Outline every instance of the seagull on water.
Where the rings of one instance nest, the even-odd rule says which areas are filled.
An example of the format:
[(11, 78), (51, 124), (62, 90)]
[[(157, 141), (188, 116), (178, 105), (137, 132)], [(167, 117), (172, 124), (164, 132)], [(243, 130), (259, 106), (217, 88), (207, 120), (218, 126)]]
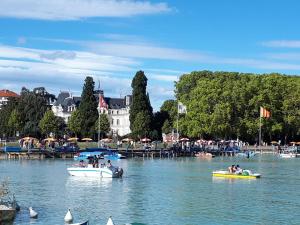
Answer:
[(69, 208), (68, 211), (65, 216), (64, 219), (65, 222), (68, 223), (72, 223), (73, 219), (73, 217)]
[(115, 225), (111, 217), (112, 216), (110, 216), (106, 225)]
[(31, 218), (35, 218), (35, 220), (38, 216), (38, 213), (35, 211), (34, 211), (32, 207), (29, 207), (30, 217)]

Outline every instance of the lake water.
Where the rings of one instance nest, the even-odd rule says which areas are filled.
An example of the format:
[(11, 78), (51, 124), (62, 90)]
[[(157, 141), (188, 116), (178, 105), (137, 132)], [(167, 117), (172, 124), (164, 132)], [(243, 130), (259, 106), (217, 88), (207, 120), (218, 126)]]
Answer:
[[(68, 208), (73, 212), (74, 222), (79, 222), (89, 219), (91, 225), (105, 225), (109, 216), (113, 218), (116, 225), (131, 223), (147, 225), (178, 225), (223, 224), (300, 224), (300, 159), (279, 159), (274, 155), (262, 155), (255, 159), (217, 158), (210, 160), (203, 160), (195, 158), (160, 159), (147, 160), (137, 159), (128, 159), (112, 163), (123, 167), (125, 173), (122, 179), (93, 179), (70, 177), (65, 169), (72, 164), (73, 160), (53, 160), (33, 161), (22, 160), (0, 161), (0, 180), (9, 176), (11, 188), (15, 193), (21, 208), (13, 224), (18, 225), (30, 224), (35, 225), (62, 225)], [(262, 174), (262, 178), (254, 180), (233, 180), (221, 178), (217, 179), (211, 177), (211, 171), (224, 168), (234, 163)], [(37, 220), (29, 219), (29, 214), (27, 209), (30, 205), (40, 214)]]

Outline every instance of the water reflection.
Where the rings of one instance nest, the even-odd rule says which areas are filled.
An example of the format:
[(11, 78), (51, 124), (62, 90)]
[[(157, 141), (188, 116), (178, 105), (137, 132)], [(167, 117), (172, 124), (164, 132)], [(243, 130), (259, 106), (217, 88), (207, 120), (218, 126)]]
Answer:
[(108, 178), (92, 177), (82, 177), (70, 176), (67, 178), (66, 187), (66, 188), (72, 190), (75, 188), (75, 189), (79, 187), (81, 188), (86, 187), (95, 187), (110, 188), (112, 184), (112, 178)]
[(236, 183), (244, 183), (248, 184), (254, 182), (256, 182), (257, 179), (244, 179), (232, 178), (220, 177), (216, 177), (212, 176), (212, 182), (215, 183), (231, 183), (229, 184)]

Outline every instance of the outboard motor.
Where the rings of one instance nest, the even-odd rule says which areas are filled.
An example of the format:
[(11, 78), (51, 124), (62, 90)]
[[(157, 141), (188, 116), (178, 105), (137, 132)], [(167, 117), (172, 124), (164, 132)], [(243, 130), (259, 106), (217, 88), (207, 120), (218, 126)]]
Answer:
[(123, 169), (119, 167), (118, 170), (118, 171), (120, 175), (118, 176), (122, 177), (123, 173)]

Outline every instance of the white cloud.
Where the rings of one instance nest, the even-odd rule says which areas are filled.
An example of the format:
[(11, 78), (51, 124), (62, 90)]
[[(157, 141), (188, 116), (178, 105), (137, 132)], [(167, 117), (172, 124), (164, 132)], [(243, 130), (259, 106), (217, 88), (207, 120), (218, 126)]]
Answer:
[(285, 60), (300, 61), (300, 53), (269, 53), (271, 54), (266, 54), (267, 57), (273, 59), (281, 60)]
[(300, 48), (300, 40), (276, 40), (272, 41), (267, 41), (262, 43), (262, 45), (268, 47), (285, 48)]
[(246, 59), (238, 58), (223, 58), (225, 59), (220, 58), (218, 59), (216, 59), (215, 63), (221, 64), (236, 65), (258, 69), (271, 70), (269, 71), (273, 72), (277, 70), (288, 70), (295, 71), (300, 70), (300, 65), (291, 63), (286, 63), (270, 61), (271, 60), (257, 59), (250, 59), (244, 58)]
[(178, 80), (178, 76), (170, 75), (155, 74), (151, 74), (150, 72), (149, 76), (152, 80), (153, 79), (161, 81), (173, 82)]
[(5, 17), (25, 19), (57, 20), (75, 20), (94, 17), (128, 17), (132, 16), (162, 13), (171, 11), (171, 8), (165, 3), (152, 3), (148, 1), (126, 0), (61, 0), (57, 1), (45, 0), (1, 0), (0, 5), (0, 17)]
[(56, 94), (61, 90), (70, 90), (75, 93), (80, 93), (82, 88), (83, 81), (87, 75), (93, 76), (95, 81), (100, 80), (105, 91), (111, 95), (116, 95), (116, 87), (120, 90), (125, 90), (127, 94), (130, 87), (131, 79), (124, 76), (118, 72), (135, 71), (140, 62), (127, 58), (102, 55), (81, 51), (42, 50), (38, 49), (13, 47), (13, 46), (0, 45), (0, 88), (9, 88), (19, 92), (22, 86), (30, 88), (38, 86), (45, 86), (50, 91)]
[(60, 58), (65, 59), (75, 59), (76, 55), (76, 53), (72, 51), (53, 51), (55, 52), (47, 53), (41, 53), (40, 55), (41, 59), (44, 59), (55, 60)]
[(94, 51), (98, 53), (118, 56), (125, 57), (140, 58), (157, 59), (168, 60), (191, 61), (195, 62), (196, 61), (207, 60), (211, 57), (209, 55), (201, 54), (197, 52), (174, 48), (167, 48), (153, 45), (149, 44), (135, 44), (125, 43), (103, 42), (88, 42), (83, 44), (91, 50), (89, 51)]

